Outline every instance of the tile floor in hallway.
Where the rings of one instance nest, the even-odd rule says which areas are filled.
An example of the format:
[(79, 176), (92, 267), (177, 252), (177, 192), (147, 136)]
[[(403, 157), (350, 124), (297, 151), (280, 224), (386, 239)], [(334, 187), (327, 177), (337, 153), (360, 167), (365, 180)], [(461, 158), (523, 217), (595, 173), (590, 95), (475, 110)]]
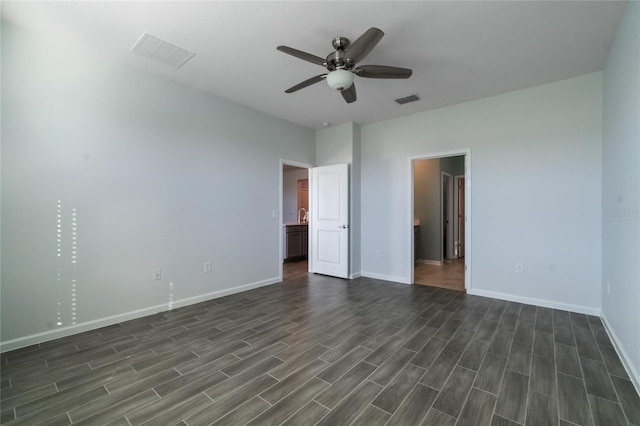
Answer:
[(467, 295), (446, 289), (393, 283), (361, 278), (349, 281), (314, 275), (307, 275), (281, 283), (1, 354), (1, 424), (172, 425), (475, 425), (640, 425), (640, 401), (598, 317)]
[(452, 260), (445, 259), (441, 265), (437, 265), (421, 263), (415, 263), (414, 268), (414, 283), (416, 284), (440, 287), (458, 291), (465, 291), (465, 281), (464, 258)]

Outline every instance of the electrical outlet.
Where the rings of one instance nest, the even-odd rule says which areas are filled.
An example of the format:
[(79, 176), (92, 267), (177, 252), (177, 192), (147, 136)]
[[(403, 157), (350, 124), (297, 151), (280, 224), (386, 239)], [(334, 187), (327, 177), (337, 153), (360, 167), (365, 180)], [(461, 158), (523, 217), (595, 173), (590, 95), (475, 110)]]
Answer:
[(161, 280), (161, 270), (159, 269), (155, 269), (153, 272), (153, 279), (157, 281), (160, 280)]
[(515, 272), (520, 274), (524, 274), (524, 264), (520, 262), (515, 264)]
[(610, 295), (610, 281), (607, 281), (607, 295)]
[(211, 272), (212, 268), (211, 262), (209, 261), (204, 263), (204, 271), (205, 273), (209, 273)]
[(382, 257), (382, 249), (378, 249), (377, 252), (377, 257)]

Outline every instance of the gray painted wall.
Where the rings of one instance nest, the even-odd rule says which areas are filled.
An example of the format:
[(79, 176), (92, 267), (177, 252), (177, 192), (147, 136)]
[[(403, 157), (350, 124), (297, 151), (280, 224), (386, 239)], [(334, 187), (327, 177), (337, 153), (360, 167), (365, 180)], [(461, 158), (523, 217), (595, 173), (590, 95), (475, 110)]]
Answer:
[[(6, 349), (98, 326), (278, 280), (281, 221), (278, 216), (280, 195), (280, 157), (313, 165), (315, 154), (315, 132), (169, 81), (105, 61), (50, 38), (46, 40), (2, 22), (2, 238), (1, 335)], [(203, 274), (203, 262), (212, 261), (213, 272)], [(161, 268), (162, 280), (154, 282), (152, 270)]]
[[(410, 197), (411, 159), (470, 149), (471, 222), (472, 248), (467, 240), (467, 263), (471, 273), (468, 292), (598, 314), (601, 304), (601, 259), (602, 72), (582, 76), (449, 107), (362, 126), (362, 265), (363, 275), (403, 282), (410, 282), (412, 263), (411, 252), (412, 214)], [(525, 274), (518, 274), (513, 270), (517, 262), (524, 262)]]
[(640, 270), (640, 75), (640, 3), (633, 1), (629, 3), (608, 58), (604, 74), (603, 130), (602, 245), (602, 314), (619, 347), (626, 359), (637, 387), (640, 391)]

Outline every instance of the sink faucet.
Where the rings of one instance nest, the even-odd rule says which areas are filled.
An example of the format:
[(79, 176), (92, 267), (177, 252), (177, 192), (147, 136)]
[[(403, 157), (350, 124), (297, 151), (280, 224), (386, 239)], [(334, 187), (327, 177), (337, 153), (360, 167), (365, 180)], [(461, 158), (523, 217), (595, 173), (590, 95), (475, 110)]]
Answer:
[[(301, 223), (306, 222), (307, 218), (307, 212), (305, 208), (300, 208), (298, 212), (298, 223)], [(302, 215), (300, 214), (303, 212), (304, 212)]]

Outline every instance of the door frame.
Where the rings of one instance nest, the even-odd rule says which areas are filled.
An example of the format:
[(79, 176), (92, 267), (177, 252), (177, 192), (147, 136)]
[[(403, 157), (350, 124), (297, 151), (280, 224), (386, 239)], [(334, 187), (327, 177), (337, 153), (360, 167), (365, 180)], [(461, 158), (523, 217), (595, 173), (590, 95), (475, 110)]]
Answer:
[(278, 216), (273, 219), (277, 219), (278, 243), (279, 247), (278, 254), (278, 278), (281, 282), (283, 278), (284, 239), (283, 220), (283, 203), (284, 199), (283, 195), (284, 189), (283, 175), (284, 171), (284, 166), (288, 165), (307, 169), (307, 174), (309, 177), (310, 169), (314, 167), (311, 163), (306, 163), (280, 158), (279, 161), (279, 199)]
[(465, 179), (465, 211), (466, 215), (465, 236), (465, 290), (469, 291), (473, 288), (472, 281), (472, 240), (471, 236), (472, 224), (472, 205), (471, 200), (472, 178), (472, 167), (471, 148), (462, 149), (443, 152), (429, 153), (421, 155), (410, 156), (408, 159), (409, 167), (408, 183), (409, 191), (409, 206), (405, 222), (406, 237), (405, 242), (407, 248), (410, 255), (407, 260), (407, 267), (409, 271), (410, 284), (414, 284), (414, 234), (413, 230), (414, 218), (414, 169), (415, 161), (420, 160), (437, 159), (456, 156), (464, 156), (465, 171), (464, 175)]
[[(444, 246), (441, 249), (441, 265), (445, 259), (452, 259), (454, 251), (454, 226), (453, 222), (454, 206), (453, 207), (454, 176), (446, 172), (441, 172), (441, 179), (440, 183), (441, 195), (440, 193), (441, 209), (440, 238), (442, 242), (444, 242), (445, 220), (449, 221), (448, 231), (446, 238), (446, 253)], [(447, 197), (446, 210), (447, 216), (445, 219), (445, 190)], [(446, 189), (444, 187), (445, 178), (449, 179)]]
[[(459, 234), (460, 234), (459, 227), (460, 229), (458, 217), (460, 212), (458, 188), (461, 180), (465, 180), (465, 201), (466, 199), (466, 181), (464, 175), (455, 175), (454, 178), (454, 190), (455, 194), (454, 199), (454, 240), (455, 248), (454, 253), (456, 258), (461, 258), (460, 253)], [(465, 211), (465, 217), (466, 215), (466, 209)]]

